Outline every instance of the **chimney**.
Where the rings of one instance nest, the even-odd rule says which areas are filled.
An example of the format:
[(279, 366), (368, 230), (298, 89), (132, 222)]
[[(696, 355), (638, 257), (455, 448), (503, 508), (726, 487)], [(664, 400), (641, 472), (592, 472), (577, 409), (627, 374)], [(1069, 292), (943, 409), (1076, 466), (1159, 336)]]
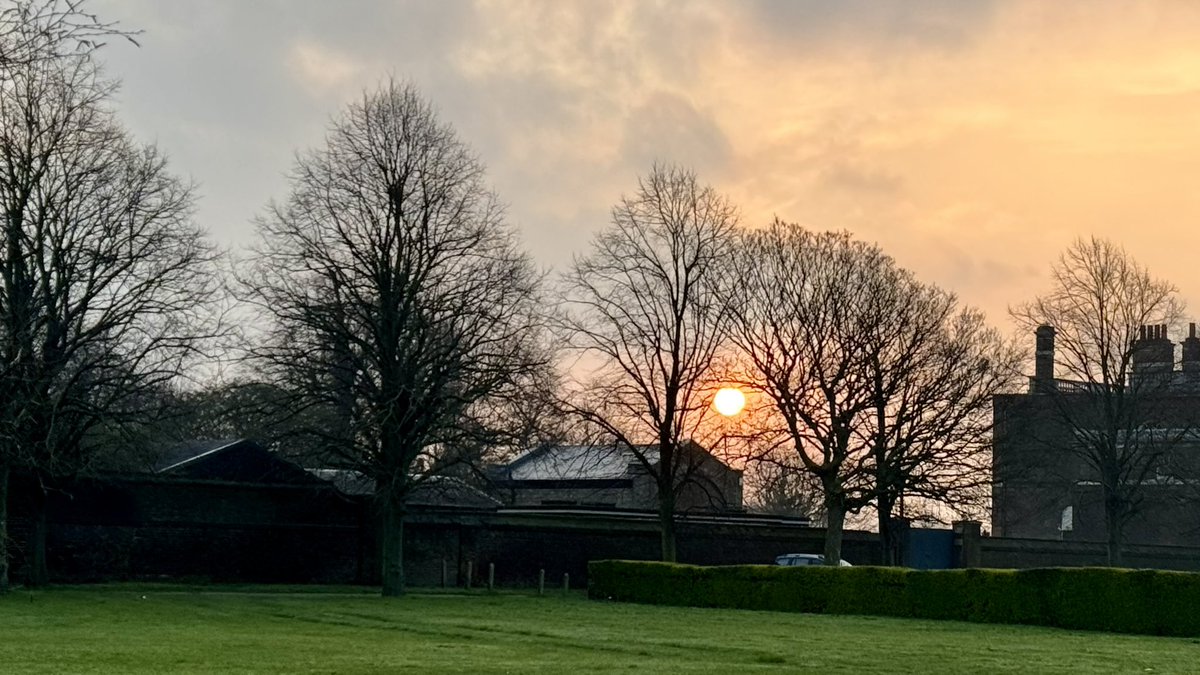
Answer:
[(1054, 374), (1055, 368), (1055, 327), (1048, 325), (1041, 325), (1035, 330), (1036, 339), (1034, 393), (1053, 393), (1056, 389)]
[(1174, 343), (1168, 338), (1168, 327), (1165, 323), (1139, 327), (1138, 339), (1134, 341), (1132, 356), (1132, 374), (1136, 376), (1143, 376), (1153, 374), (1163, 375), (1168, 374), (1174, 370)]
[(1200, 338), (1197, 337), (1197, 332), (1196, 323), (1189, 323), (1189, 336), (1181, 342), (1182, 348), (1182, 370), (1186, 372), (1200, 373)]

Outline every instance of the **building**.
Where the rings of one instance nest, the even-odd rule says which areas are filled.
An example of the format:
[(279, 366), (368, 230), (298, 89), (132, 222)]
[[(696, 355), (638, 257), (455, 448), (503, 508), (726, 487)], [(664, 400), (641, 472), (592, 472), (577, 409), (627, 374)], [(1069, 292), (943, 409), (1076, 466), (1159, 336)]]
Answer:
[[(1035, 370), (1026, 393), (996, 396), (993, 402), (994, 424), (993, 471), (993, 536), (1104, 542), (1107, 534), (1101, 473), (1078, 449), (1090, 436), (1105, 433), (1117, 440), (1113, 451), (1124, 455), (1117, 485), (1133, 487), (1134, 506), (1123, 531), (1127, 544), (1200, 545), (1200, 338), (1193, 323), (1176, 360), (1176, 350), (1165, 325), (1142, 326), (1131, 350), (1129, 374), (1122, 386), (1105, 387), (1099, 383), (1055, 378), (1055, 329), (1047, 325), (1037, 328)], [(1116, 417), (1101, 412), (1102, 406), (1115, 404), (1124, 412)], [(1105, 419), (1110, 420), (1108, 432), (1100, 430)]]
[[(654, 466), (658, 461), (658, 446), (641, 446), (636, 454), (630, 448), (615, 445), (544, 445), (522, 455), (512, 462), (494, 469), (491, 478), (502, 498), (511, 506), (570, 506), (651, 511), (659, 508), (656, 481), (636, 455), (641, 454)], [(677, 497), (676, 508), (678, 512), (736, 512), (742, 510), (742, 471), (730, 467), (698, 444), (689, 442), (680, 447), (688, 470)]]
[(293, 463), (268, 450), (257, 442), (247, 439), (231, 439), (227, 440), (194, 440), (169, 448), (158, 457), (151, 468), (153, 473), (173, 478), (204, 480), (217, 480), (253, 484), (321, 485), (323, 481)]

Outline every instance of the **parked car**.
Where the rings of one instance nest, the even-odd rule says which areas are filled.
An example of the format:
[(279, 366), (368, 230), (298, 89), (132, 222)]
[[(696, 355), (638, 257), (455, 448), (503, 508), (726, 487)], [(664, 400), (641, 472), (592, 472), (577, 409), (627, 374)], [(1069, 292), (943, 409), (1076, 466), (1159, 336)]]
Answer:
[[(825, 559), (823, 555), (819, 554), (784, 554), (776, 557), (775, 564), (779, 566), (816, 566), (825, 564)], [(839, 560), (838, 567), (848, 567), (853, 566), (845, 560)]]

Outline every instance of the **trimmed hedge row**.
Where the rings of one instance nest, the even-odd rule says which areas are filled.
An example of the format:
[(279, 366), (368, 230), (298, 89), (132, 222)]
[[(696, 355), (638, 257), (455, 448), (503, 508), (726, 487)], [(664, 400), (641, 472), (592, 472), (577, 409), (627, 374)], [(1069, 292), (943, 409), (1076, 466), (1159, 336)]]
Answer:
[(1030, 624), (1075, 629), (1172, 636), (1200, 636), (1200, 573), (1102, 568), (1052, 568), (1017, 570), (971, 569), (927, 571), (878, 567), (784, 567), (755, 565), (710, 567), (638, 561), (596, 561), (589, 563), (589, 598), (653, 604), (819, 613), (872, 615), (994, 623)]

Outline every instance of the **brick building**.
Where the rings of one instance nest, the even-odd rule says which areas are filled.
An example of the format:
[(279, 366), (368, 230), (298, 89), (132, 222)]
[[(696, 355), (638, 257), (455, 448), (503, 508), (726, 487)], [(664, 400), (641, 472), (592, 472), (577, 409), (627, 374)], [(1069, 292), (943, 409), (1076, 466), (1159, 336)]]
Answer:
[[(1080, 449), (1093, 434), (1107, 433), (1116, 440), (1115, 453), (1126, 453), (1119, 484), (1135, 498), (1124, 532), (1127, 544), (1200, 545), (1200, 343), (1193, 323), (1176, 360), (1176, 347), (1165, 326), (1142, 326), (1130, 352), (1129, 374), (1122, 386), (1105, 388), (1101, 383), (1055, 378), (1055, 330), (1048, 325), (1038, 328), (1035, 370), (1026, 393), (1001, 395), (994, 398), (993, 499), (993, 532), (994, 536), (1096, 542), (1106, 540), (1104, 497), (1099, 469)], [(1115, 423), (1100, 410), (1106, 405), (1119, 405), (1123, 411)]]

